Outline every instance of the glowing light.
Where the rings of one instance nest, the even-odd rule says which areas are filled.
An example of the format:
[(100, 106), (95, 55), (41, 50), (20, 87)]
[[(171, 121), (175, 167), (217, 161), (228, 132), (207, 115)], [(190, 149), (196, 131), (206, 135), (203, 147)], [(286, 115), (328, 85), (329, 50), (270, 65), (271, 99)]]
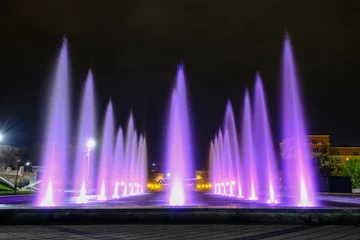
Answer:
[(201, 177), (200, 175), (197, 175), (197, 178), (198, 180), (202, 178)]
[(90, 149), (95, 147), (96, 143), (94, 139), (88, 139), (86, 143), (87, 147), (90, 148)]
[(182, 190), (182, 186), (178, 182), (174, 182), (172, 186), (174, 195), (173, 193), (171, 196), (170, 201), (170, 205), (173, 206), (183, 206), (185, 202), (185, 198), (184, 193)]
[(251, 186), (251, 197), (250, 195), (249, 200), (257, 200), (257, 198), (254, 185), (253, 183)]
[(53, 200), (53, 192), (52, 183), (51, 179), (48, 183), (48, 188), (47, 186), (45, 197), (41, 203), (40, 201), (40, 206), (48, 207), (55, 206), (55, 204)]
[(105, 192), (106, 191), (105, 188), (105, 183), (103, 182), (101, 186), (100, 195), (98, 197), (98, 201), (105, 201), (107, 200)]
[(172, 175), (169, 173), (167, 173), (167, 177), (170, 177)]
[(116, 183), (114, 188), (114, 192), (112, 197), (113, 199), (117, 199), (120, 198), (119, 193), (118, 185), (120, 184)]
[(86, 194), (86, 184), (83, 182), (82, 184), (80, 193), (79, 197), (78, 197), (76, 202), (79, 204), (84, 204), (88, 202)]
[(3, 141), (4, 137), (4, 135), (0, 133), (0, 142)]
[(299, 206), (309, 207), (313, 206), (311, 202), (309, 201), (308, 192), (306, 188), (304, 179), (302, 178), (300, 181), (300, 189), (301, 189), (300, 193), (300, 197), (301, 201), (298, 205)]

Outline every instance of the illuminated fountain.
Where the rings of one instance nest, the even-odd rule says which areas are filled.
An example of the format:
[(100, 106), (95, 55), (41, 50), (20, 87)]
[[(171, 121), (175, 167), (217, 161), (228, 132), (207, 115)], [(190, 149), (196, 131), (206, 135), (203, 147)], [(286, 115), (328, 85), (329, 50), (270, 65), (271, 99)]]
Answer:
[(109, 101), (106, 112), (105, 120), (104, 124), (102, 141), (101, 152), (99, 167), (98, 179), (97, 184), (97, 192), (98, 200), (102, 201), (107, 200), (107, 196), (114, 188), (110, 187), (114, 184), (111, 180), (111, 175), (109, 172), (112, 167), (114, 150), (113, 143), (114, 145), (114, 123), (113, 110), (111, 101)]
[(114, 185), (114, 188), (112, 198), (120, 198), (119, 191), (120, 186), (121, 188), (121, 178), (123, 171), (121, 171), (121, 168), (124, 167), (124, 142), (123, 131), (121, 127), (119, 127), (116, 140), (115, 150), (114, 155), (112, 173), (112, 181)]
[(246, 171), (246, 191), (245, 193), (249, 200), (257, 200), (259, 196), (257, 167), (256, 164), (254, 144), (252, 123), (250, 99), (248, 91), (246, 89), (245, 97), (243, 113), (242, 132), (241, 148), (242, 152), (242, 158), (244, 162), (244, 168)]
[(69, 68), (68, 63), (67, 40), (64, 38), (57, 64), (51, 93), (50, 104), (47, 109), (47, 122), (45, 143), (45, 147), (42, 159), (42, 165), (45, 169), (39, 191), (37, 195), (36, 205), (41, 206), (53, 206), (62, 205), (64, 201), (64, 196), (63, 191), (65, 188), (68, 177), (67, 171), (68, 155), (69, 111)]
[(256, 161), (258, 168), (259, 173), (260, 185), (261, 189), (267, 191), (267, 203), (278, 203), (278, 194), (277, 190), (279, 185), (279, 177), (277, 173), (276, 160), (273, 142), (268, 118), (267, 109), (264, 90), (260, 74), (257, 74), (256, 77), (255, 89), (254, 114), (254, 140), (260, 147), (256, 148), (255, 152), (257, 161)]
[(299, 91), (293, 53), (292, 50), (289, 37), (286, 35), (284, 44), (282, 60), (282, 81), (283, 87), (282, 92), (283, 116), (283, 120), (282, 124), (283, 128), (283, 139), (287, 139), (287, 144), (283, 145), (284, 159), (284, 171), (285, 181), (288, 189), (294, 196), (294, 205), (305, 206), (316, 206), (315, 193), (314, 170), (312, 165), (306, 136), (307, 132), (304, 119), (302, 106)]
[[(230, 101), (228, 101), (226, 107), (225, 117), (224, 121), (223, 130), (219, 130), (218, 134), (215, 139), (211, 144), (211, 154), (212, 160), (210, 164), (210, 168), (214, 170), (216, 169), (218, 170), (211, 173), (211, 177), (214, 187), (214, 193), (231, 196), (237, 196), (242, 198), (242, 181), (240, 178), (241, 174), (240, 163), (239, 146), (237, 137), (237, 133), (233, 111), (232, 106)], [(222, 133), (224, 130), (224, 136)]]
[(94, 169), (94, 155), (90, 153), (92, 149), (95, 145), (95, 141), (93, 138), (95, 134), (95, 110), (93, 82), (93, 76), (91, 71), (89, 71), (85, 85), (78, 127), (79, 133), (78, 131), (77, 149), (75, 161), (75, 171), (73, 175), (73, 181), (75, 190), (81, 191), (77, 198), (77, 203), (87, 203), (87, 196), (93, 186), (92, 185), (94, 177), (95, 177), (92, 170)]
[(170, 105), (167, 132), (166, 152), (165, 161), (167, 165), (167, 172), (171, 172), (171, 177), (169, 181), (170, 188), (169, 197), (169, 204), (173, 206), (180, 206), (188, 203), (189, 199), (189, 189), (186, 187), (185, 180), (193, 174), (192, 167), (193, 160), (191, 146), (189, 117), (186, 94), (185, 78), (183, 68), (183, 66), (179, 66), (176, 79), (176, 85), (172, 92), (171, 103)]
[(228, 142), (229, 140), (229, 154), (228, 163), (229, 167), (227, 172), (232, 174), (227, 178), (229, 179), (231, 188), (230, 189), (232, 192), (232, 196), (236, 194), (239, 198), (243, 198), (242, 189), (242, 185), (241, 174), (240, 161), (239, 146), (237, 135), (237, 131), (231, 101), (230, 103), (230, 99), (227, 103), (226, 108), (224, 124), (224, 128), (228, 133), (229, 137)]

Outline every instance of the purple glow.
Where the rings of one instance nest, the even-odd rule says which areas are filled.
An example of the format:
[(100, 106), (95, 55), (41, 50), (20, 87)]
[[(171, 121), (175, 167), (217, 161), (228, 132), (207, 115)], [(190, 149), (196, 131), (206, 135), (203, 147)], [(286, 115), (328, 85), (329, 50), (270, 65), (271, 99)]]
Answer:
[(134, 123), (132, 114), (131, 113), (128, 121), (126, 137), (125, 146), (125, 156), (123, 170), (124, 168), (124, 174), (123, 178), (125, 183), (124, 186), (122, 196), (124, 196), (124, 197), (129, 195), (130, 171), (131, 166), (132, 150), (133, 139), (135, 130), (134, 127)]
[(113, 190), (111, 182), (111, 168), (112, 168), (114, 149), (113, 151), (114, 137), (114, 123), (113, 110), (111, 101), (109, 101), (106, 112), (105, 121), (103, 132), (101, 155), (99, 169), (97, 189), (98, 200), (104, 201), (108, 198), (107, 194)]
[(226, 110), (224, 124), (224, 131), (226, 131), (226, 128), (229, 134), (229, 145), (231, 157), (232, 158), (228, 159), (229, 163), (228, 164), (230, 168), (228, 172), (232, 174), (227, 178), (229, 179), (233, 182), (237, 183), (237, 194), (240, 198), (242, 195), (242, 188), (241, 173), (240, 162), (239, 145), (237, 136), (237, 132), (232, 105), (229, 99), (226, 105)]
[(287, 139), (287, 143), (283, 147), (285, 172), (285, 178), (287, 186), (291, 188), (291, 194), (294, 195), (294, 204), (301, 206), (316, 206), (314, 176), (314, 172), (308, 147), (306, 134), (307, 134), (299, 92), (298, 83), (293, 54), (289, 37), (285, 37), (282, 60), (282, 67), (283, 97), (282, 101), (283, 105), (283, 139)]
[(246, 186), (247, 188), (245, 192), (250, 200), (257, 200), (259, 192), (258, 187), (258, 179), (255, 158), (254, 153), (253, 131), (252, 124), (251, 111), (251, 107), (249, 95), (248, 91), (246, 90), (245, 96), (243, 113), (242, 132), (242, 143), (241, 147), (244, 163), (244, 170), (245, 168), (247, 173), (246, 176), (246, 182), (247, 182)]
[(183, 66), (179, 66), (176, 79), (176, 86), (173, 91), (171, 101), (167, 133), (167, 150), (165, 159), (168, 168), (167, 172), (171, 172), (171, 177), (169, 182), (170, 188), (169, 204), (174, 206), (175, 205), (180, 206), (188, 203), (189, 197), (188, 190), (185, 185), (184, 180), (193, 174), (192, 165), (193, 160), (191, 154), (192, 154), (190, 134), (189, 116), (186, 97), (185, 75), (184, 75)]
[(67, 174), (68, 154), (68, 136), (69, 130), (68, 126), (69, 112), (69, 68), (68, 63), (67, 40), (64, 39), (57, 63), (55, 75), (53, 81), (53, 85), (51, 95), (50, 104), (48, 108), (45, 148), (42, 159), (42, 165), (45, 170), (39, 192), (37, 196), (36, 205), (39, 206), (56, 206), (63, 205), (64, 199), (62, 192), (65, 188), (66, 181), (68, 178)]
[(254, 131), (255, 135), (254, 139), (258, 146), (262, 146), (256, 149), (256, 155), (257, 163), (261, 184), (264, 188), (262, 189), (268, 192), (268, 196), (267, 203), (274, 203), (278, 202), (278, 194), (276, 190), (279, 185), (276, 163), (274, 147), (272, 139), (271, 131), (268, 119), (267, 108), (266, 104), (265, 95), (260, 74), (257, 74), (256, 77), (255, 92), (254, 113)]
[(124, 142), (123, 131), (121, 127), (119, 127), (117, 135), (115, 149), (113, 166), (112, 171), (112, 179), (111, 181), (114, 185), (113, 195), (112, 198), (119, 198), (119, 189), (120, 185), (118, 184), (121, 180), (122, 174), (121, 168), (124, 167)]
[(91, 147), (95, 146), (88, 146), (88, 141), (94, 137), (95, 133), (95, 110), (94, 97), (93, 76), (91, 71), (89, 70), (84, 90), (81, 108), (79, 121), (78, 126), (78, 130), (77, 149), (75, 163), (75, 171), (73, 175), (73, 181), (75, 190), (80, 190), (80, 195), (78, 198), (78, 203), (85, 203), (87, 194), (93, 186), (94, 181), (95, 177), (92, 171), (94, 164), (94, 159)]

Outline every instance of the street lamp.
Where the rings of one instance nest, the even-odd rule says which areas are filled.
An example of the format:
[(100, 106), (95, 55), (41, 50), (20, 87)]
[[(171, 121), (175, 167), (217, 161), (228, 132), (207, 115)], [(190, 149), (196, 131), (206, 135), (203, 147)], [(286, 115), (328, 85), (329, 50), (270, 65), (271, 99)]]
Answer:
[(89, 177), (90, 171), (90, 157), (91, 149), (95, 147), (96, 143), (94, 139), (90, 138), (92, 139), (88, 139), (86, 143), (87, 147), (88, 167), (87, 172), (88, 178), (88, 182), (90, 179), (90, 175)]
[(14, 194), (16, 194), (17, 185), (18, 175), (20, 165), (21, 159), (20, 157), (17, 157), (17, 171), (15, 180), (14, 189)]
[(27, 161), (26, 166), (29, 166), (30, 164), (30, 162), (28, 162)]

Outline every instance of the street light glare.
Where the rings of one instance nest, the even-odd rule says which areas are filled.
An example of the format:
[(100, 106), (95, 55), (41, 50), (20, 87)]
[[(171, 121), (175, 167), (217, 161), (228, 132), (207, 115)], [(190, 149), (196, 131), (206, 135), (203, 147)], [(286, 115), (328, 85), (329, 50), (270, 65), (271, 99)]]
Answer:
[(90, 139), (86, 141), (88, 142), (86, 143), (88, 148), (92, 148), (95, 147), (96, 143), (94, 139)]
[(0, 143), (3, 139), (4, 137), (4, 135), (0, 133)]

